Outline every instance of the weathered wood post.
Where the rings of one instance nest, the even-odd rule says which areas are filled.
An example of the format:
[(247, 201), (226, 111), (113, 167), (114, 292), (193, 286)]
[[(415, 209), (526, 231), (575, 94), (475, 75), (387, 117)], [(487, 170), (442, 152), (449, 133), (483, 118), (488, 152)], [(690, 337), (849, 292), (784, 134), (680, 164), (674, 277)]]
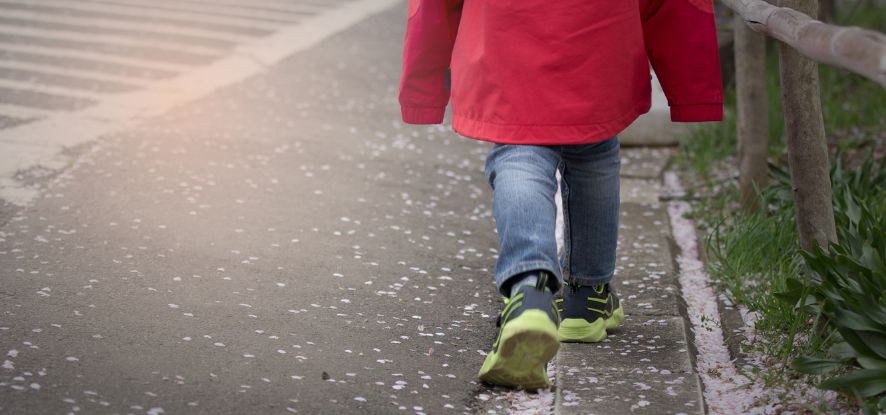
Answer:
[(767, 180), (769, 171), (767, 162), (768, 152), (768, 111), (766, 57), (766, 44), (765, 35), (752, 30), (741, 15), (736, 14), (733, 24), (736, 77), (737, 119), (737, 146), (740, 190), (742, 207), (747, 210), (754, 210), (757, 206), (756, 189), (764, 186)]
[(824, 22), (831, 22), (835, 19), (836, 9), (835, 0), (819, 0), (819, 4), (818, 19)]
[[(816, 241), (823, 248), (831, 241), (837, 241), (832, 202), (832, 191), (829, 173), (829, 161), (821, 110), (818, 69), (816, 63), (804, 57), (790, 45), (781, 42), (779, 49), (779, 62), (789, 164), (792, 179), (797, 225), (801, 247), (809, 250)], [(791, 8), (811, 16), (817, 16), (817, 0), (779, 0), (779, 6)]]

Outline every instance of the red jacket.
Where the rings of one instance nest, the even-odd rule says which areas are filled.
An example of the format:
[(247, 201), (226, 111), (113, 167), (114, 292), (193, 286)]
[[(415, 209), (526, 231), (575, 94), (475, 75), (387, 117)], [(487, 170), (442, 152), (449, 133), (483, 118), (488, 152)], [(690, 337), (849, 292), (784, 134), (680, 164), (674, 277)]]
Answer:
[(451, 70), (453, 129), (463, 136), (500, 143), (531, 144), (577, 144), (601, 141), (620, 132), (651, 107), (650, 60), (666, 94), (673, 122), (714, 121), (722, 120), (722, 92), (712, 0), (409, 0), (399, 97), (404, 122), (412, 124), (441, 124), (451, 94), (445, 82), (447, 69)]

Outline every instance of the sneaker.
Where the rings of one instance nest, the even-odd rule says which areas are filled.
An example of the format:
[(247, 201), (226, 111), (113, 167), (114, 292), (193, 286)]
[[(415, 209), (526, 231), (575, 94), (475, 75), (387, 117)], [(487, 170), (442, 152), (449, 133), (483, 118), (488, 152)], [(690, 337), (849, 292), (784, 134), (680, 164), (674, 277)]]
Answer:
[(529, 285), (519, 288), (514, 296), (505, 300), (505, 305), (497, 320), (498, 332), (491, 352), (487, 356), (479, 373), (479, 380), (492, 384), (521, 389), (536, 389), (546, 387), (549, 383), (546, 368), (548, 362), (553, 359), (559, 348), (557, 329), (559, 317), (552, 293), (544, 289), (547, 285), (548, 275), (542, 272), (535, 287)]
[(607, 335), (607, 330), (612, 330), (624, 323), (624, 310), (616, 294), (608, 283), (594, 286), (580, 286), (564, 284), (563, 293), (563, 298), (556, 300), (561, 319), (558, 331), (559, 340), (563, 342), (599, 342), (605, 339)]

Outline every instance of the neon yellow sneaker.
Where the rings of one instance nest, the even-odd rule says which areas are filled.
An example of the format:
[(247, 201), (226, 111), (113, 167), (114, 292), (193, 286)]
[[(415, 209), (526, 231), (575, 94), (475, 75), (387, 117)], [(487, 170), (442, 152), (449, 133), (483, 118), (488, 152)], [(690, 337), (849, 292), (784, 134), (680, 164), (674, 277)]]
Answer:
[(583, 342), (592, 343), (599, 342), (605, 339), (607, 335), (607, 330), (612, 330), (623, 324), (625, 316), (621, 302), (608, 283), (594, 286), (580, 286), (564, 284), (562, 299), (556, 299), (558, 310), (561, 314), (561, 320), (558, 331), (559, 340), (563, 342)]
[(499, 316), (497, 323), (499, 330), (491, 352), (487, 356), (479, 373), (479, 379), (486, 383), (520, 389), (536, 389), (546, 387), (549, 383), (546, 368), (548, 362), (553, 359), (559, 348), (557, 329), (559, 317), (552, 293), (544, 289), (547, 284), (547, 276), (543, 273), (535, 287), (528, 285), (520, 288), (514, 296), (505, 300), (505, 306)]

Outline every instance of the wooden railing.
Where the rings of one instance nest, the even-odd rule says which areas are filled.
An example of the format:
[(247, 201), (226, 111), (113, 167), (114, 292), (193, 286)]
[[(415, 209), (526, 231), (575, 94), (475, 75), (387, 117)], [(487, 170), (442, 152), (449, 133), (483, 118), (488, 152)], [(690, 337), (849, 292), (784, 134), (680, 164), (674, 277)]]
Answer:
[(778, 0), (778, 7), (761, 0), (721, 0), (737, 14), (734, 26), (739, 176), (743, 207), (755, 210), (756, 190), (765, 184), (768, 174), (768, 128), (765, 34), (779, 40), (779, 72), (786, 132), (788, 157), (793, 187), (798, 233), (802, 249), (810, 249), (815, 242), (824, 247), (837, 239), (833, 213), (829, 161), (821, 110), (817, 62), (845, 68), (886, 87), (886, 36), (878, 32), (854, 27), (842, 27), (821, 22), (809, 17), (817, 15), (817, 0)]

